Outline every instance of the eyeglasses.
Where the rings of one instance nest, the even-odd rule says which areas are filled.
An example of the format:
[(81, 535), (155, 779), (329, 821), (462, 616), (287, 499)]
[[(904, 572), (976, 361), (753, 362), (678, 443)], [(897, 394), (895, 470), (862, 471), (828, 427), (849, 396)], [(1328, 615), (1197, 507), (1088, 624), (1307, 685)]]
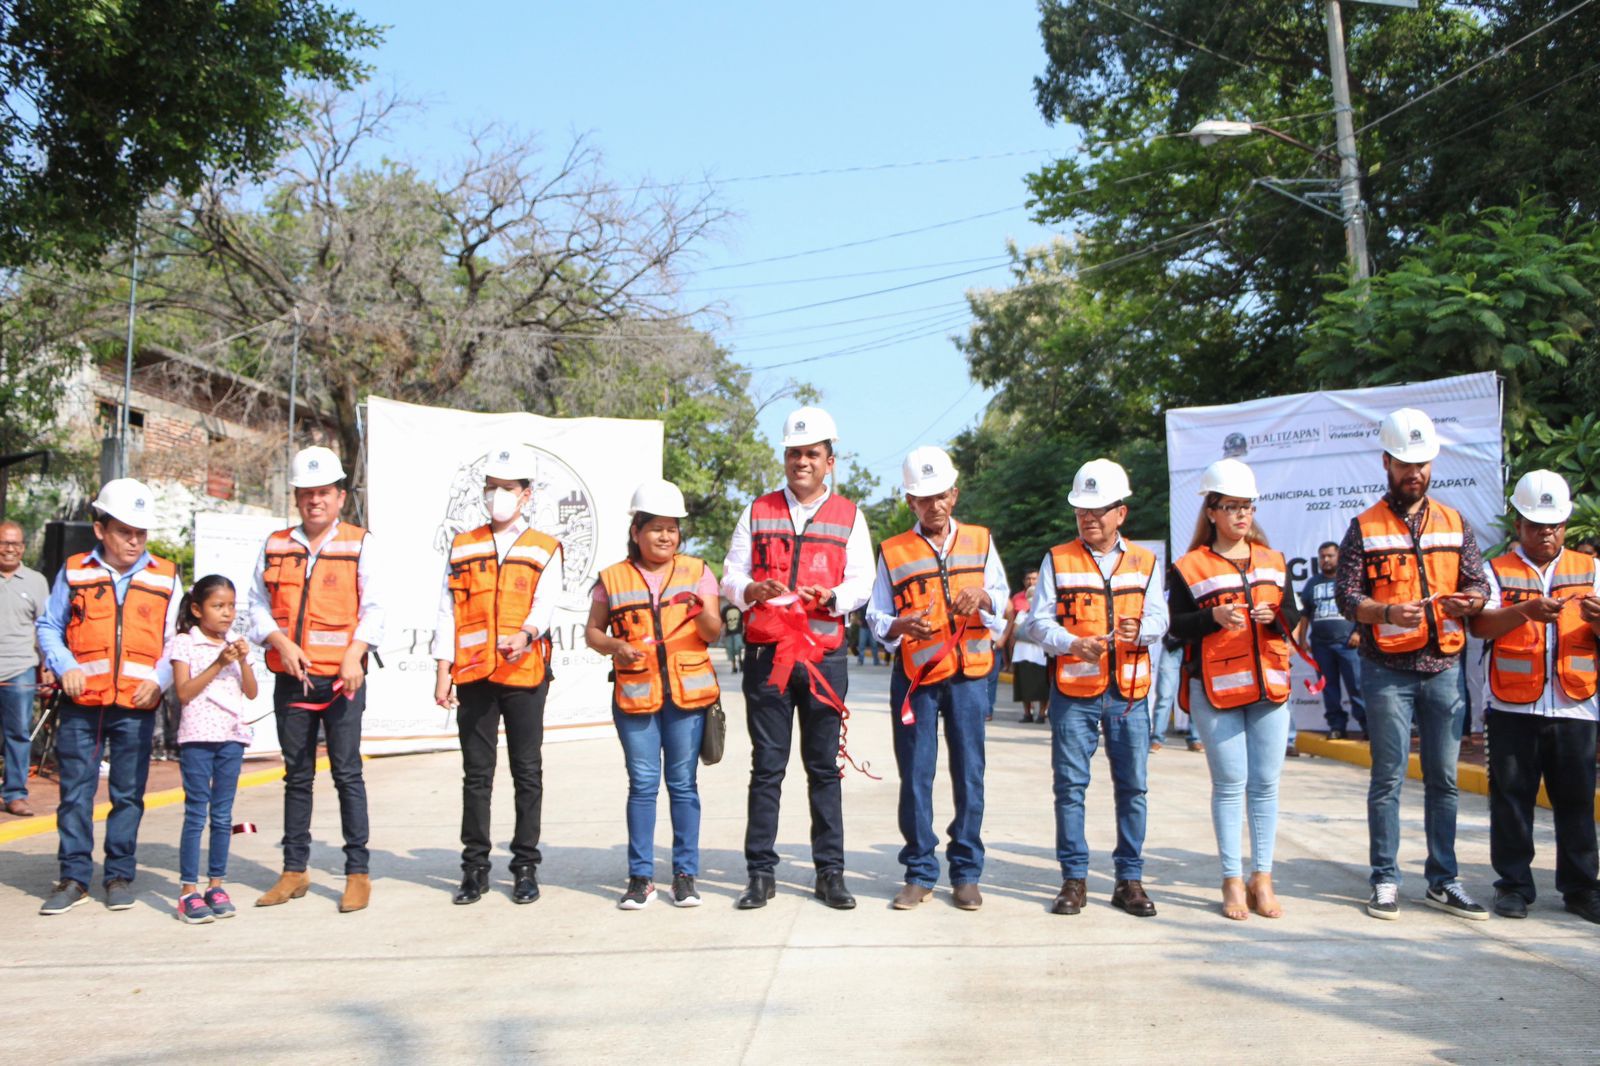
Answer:
[(1102, 518), (1112, 511), (1122, 506), (1121, 502), (1111, 504), (1096, 508), (1074, 508), (1075, 514), (1079, 517), (1092, 517), (1097, 519)]
[(23, 541), (0, 541), (0, 550), (22, 550), (25, 546)]
[(1237, 503), (1231, 502), (1218, 504), (1215, 509), (1221, 510), (1230, 515), (1236, 515), (1255, 512), (1256, 504), (1252, 502)]

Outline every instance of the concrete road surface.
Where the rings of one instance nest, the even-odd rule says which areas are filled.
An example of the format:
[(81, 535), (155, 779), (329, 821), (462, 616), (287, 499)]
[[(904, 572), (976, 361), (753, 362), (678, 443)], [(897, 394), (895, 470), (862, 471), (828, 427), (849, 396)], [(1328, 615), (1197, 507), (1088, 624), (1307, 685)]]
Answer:
[[(502, 851), (496, 851), (495, 892), (473, 907), (450, 905), (458, 874), (459, 757), (452, 753), (369, 761), (375, 901), (367, 912), (341, 916), (337, 809), (327, 775), (318, 778), (312, 893), (276, 909), (250, 906), (277, 874), (282, 791), (276, 783), (241, 792), (235, 816), (261, 824), (261, 835), (236, 837), (231, 873), (239, 917), (193, 928), (173, 920), (181, 804), (147, 812), (140, 840), (139, 907), (111, 914), (96, 900), (59, 918), (34, 914), (55, 873), (53, 834), (15, 842), (0, 854), (0, 927), (4, 927), (5, 1058), (18, 1062), (364, 1062), (517, 1061), (810, 1062), (1600, 1062), (1600, 929), (1563, 912), (1553, 888), (1549, 813), (1539, 812), (1539, 901), (1526, 921), (1467, 922), (1421, 907), (1422, 819), (1418, 782), (1405, 786), (1402, 920), (1382, 923), (1366, 916), (1365, 772), (1341, 763), (1293, 758), (1286, 767), (1275, 876), (1287, 915), (1236, 923), (1220, 917), (1205, 760), (1171, 745), (1151, 759), (1147, 883), (1161, 913), (1141, 921), (1109, 907), (1113, 821), (1107, 765), (1099, 758), (1088, 804), (1093, 863), (1090, 907), (1076, 918), (1047, 913), (1060, 879), (1053, 846), (1048, 727), (1022, 724), (1005, 691), (988, 739), (985, 906), (973, 914), (952, 907), (947, 887), (913, 913), (888, 908), (901, 874), (885, 667), (851, 670), (851, 749), (885, 779), (849, 775), (845, 784), (849, 878), (861, 906), (837, 913), (812, 900), (803, 773), (792, 763), (785, 796), (779, 895), (765, 910), (738, 913), (748, 749), (736, 677), (729, 676), (729, 758), (702, 771), (702, 908), (676, 910), (662, 898), (640, 913), (614, 907), (625, 881), (624, 766), (614, 738), (546, 745), (541, 901), (512, 905)], [(1464, 879), (1482, 901), (1492, 896), (1484, 799), (1464, 795), (1458, 839)], [(658, 880), (670, 881), (670, 831), (663, 797), (657, 834)], [(502, 768), (495, 800), (498, 841), (510, 836), (510, 785)], [(940, 775), (938, 818), (949, 818), (948, 792)]]

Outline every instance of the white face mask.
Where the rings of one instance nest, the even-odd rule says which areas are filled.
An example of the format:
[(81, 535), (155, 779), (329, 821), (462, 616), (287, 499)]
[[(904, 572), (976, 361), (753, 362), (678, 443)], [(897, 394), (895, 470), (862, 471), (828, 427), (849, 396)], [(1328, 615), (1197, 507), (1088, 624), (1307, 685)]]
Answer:
[(484, 493), (484, 504), (493, 521), (502, 523), (512, 520), (520, 511), (521, 493), (503, 488), (497, 488)]

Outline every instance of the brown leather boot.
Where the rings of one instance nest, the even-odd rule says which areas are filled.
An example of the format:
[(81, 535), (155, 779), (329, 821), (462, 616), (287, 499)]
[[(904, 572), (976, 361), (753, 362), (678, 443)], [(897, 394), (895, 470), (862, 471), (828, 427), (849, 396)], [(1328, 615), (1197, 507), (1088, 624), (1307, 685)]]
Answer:
[(305, 871), (290, 871), (286, 870), (281, 873), (277, 882), (257, 900), (255, 905), (259, 907), (278, 905), (286, 902), (291, 899), (297, 899), (306, 895), (310, 883), (309, 874)]
[(368, 874), (349, 874), (344, 892), (341, 898), (339, 909), (340, 913), (349, 913), (366, 908), (370, 901), (370, 879)]

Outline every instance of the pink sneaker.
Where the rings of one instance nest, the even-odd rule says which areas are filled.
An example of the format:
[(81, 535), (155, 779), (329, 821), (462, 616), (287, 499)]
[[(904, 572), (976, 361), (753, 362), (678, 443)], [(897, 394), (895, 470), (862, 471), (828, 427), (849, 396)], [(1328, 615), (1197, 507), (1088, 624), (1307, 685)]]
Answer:
[(215, 917), (211, 909), (201, 895), (197, 892), (182, 896), (178, 902), (177, 911), (177, 918), (187, 924), (204, 924), (213, 922)]

